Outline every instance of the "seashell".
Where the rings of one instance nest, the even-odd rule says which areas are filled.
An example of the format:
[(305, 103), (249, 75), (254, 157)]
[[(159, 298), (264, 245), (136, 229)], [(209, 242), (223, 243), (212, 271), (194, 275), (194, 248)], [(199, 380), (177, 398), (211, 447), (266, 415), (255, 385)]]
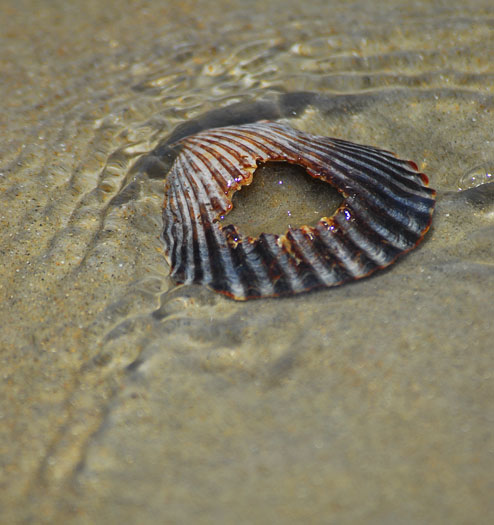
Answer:
[[(430, 227), (435, 200), (435, 191), (427, 187), (428, 181), (413, 162), (398, 159), (390, 152), (337, 139), (305, 133), (275, 122), (263, 121), (244, 125), (210, 129), (182, 139), (177, 144), (182, 147), (167, 177), (163, 213), (163, 238), (166, 257), (171, 267), (171, 276), (177, 283), (206, 285), (216, 291), (238, 300), (298, 294), (316, 288), (337, 286), (369, 275), (392, 264), (396, 259), (419, 244)], [(232, 195), (242, 187), (250, 183), (259, 164), (273, 161), (286, 162), (303, 166), (310, 176), (328, 183), (341, 193), (343, 201), (332, 217), (322, 217), (314, 227), (289, 228), (284, 235), (264, 233), (255, 238), (244, 236), (232, 225), (222, 226), (220, 220), (232, 207)]]

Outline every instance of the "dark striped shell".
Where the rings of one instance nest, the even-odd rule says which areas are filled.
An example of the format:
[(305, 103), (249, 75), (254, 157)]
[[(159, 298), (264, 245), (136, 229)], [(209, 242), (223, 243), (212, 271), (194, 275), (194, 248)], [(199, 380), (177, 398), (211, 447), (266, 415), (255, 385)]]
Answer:
[[(427, 187), (427, 176), (418, 172), (415, 163), (398, 159), (389, 152), (336, 139), (304, 133), (278, 123), (265, 121), (251, 124), (212, 129), (182, 139), (179, 143), (182, 147), (168, 175), (163, 213), (165, 254), (171, 266), (171, 275), (177, 283), (206, 285), (214, 290), (239, 300), (297, 294), (316, 288), (334, 286), (364, 277), (393, 263), (398, 257), (417, 246), (429, 228), (434, 207), (435, 191)], [(283, 235), (264, 233), (257, 238), (242, 236), (233, 225), (222, 226), (218, 219), (232, 208), (232, 195), (244, 185), (249, 185), (258, 165), (270, 161), (282, 161), (302, 166), (313, 177), (329, 183), (340, 192), (344, 200), (333, 216), (321, 218), (317, 225), (290, 229)]]

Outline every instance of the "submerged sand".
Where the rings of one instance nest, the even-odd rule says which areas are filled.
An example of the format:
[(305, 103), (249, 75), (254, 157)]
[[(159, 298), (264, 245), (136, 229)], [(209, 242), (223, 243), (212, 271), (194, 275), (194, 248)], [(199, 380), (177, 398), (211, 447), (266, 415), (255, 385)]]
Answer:
[[(491, 1), (455, 2), (221, 2), (75, 2), (4, 1), (0, 9), (0, 225), (0, 328), (0, 523), (486, 523), (494, 519), (494, 322), (494, 171), (494, 65), (494, 8)], [(186, 122), (214, 125), (251, 117), (280, 119), (299, 129), (389, 149), (416, 162), (439, 192), (433, 226), (422, 245), (388, 270), (354, 284), (290, 298), (237, 303), (198, 286), (176, 288), (169, 278), (160, 238), (164, 175), (142, 159)], [(262, 200), (266, 184), (253, 189), (244, 219), (258, 207), (255, 227), (284, 228), (283, 210), (276, 220)], [(288, 209), (311, 219), (312, 186), (292, 183)]]

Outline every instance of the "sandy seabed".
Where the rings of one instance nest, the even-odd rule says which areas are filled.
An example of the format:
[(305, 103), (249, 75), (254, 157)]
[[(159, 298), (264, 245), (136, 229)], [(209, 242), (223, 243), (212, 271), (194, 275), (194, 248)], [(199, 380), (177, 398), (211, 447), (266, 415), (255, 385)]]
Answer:
[[(488, 183), (494, 170), (494, 8), (491, 1), (455, 2), (322, 2), (158, 2), (40, 2), (3, 0), (0, 10), (0, 327), (0, 523), (286, 523), (487, 523), (494, 519), (494, 185)], [(390, 268), (358, 283), (289, 298), (237, 303), (198, 286), (176, 287), (169, 277), (159, 238), (165, 174), (148, 169), (142, 159), (184, 122), (226, 123), (239, 115), (280, 119), (299, 129), (389, 149), (416, 162), (439, 194), (432, 227), (422, 245)], [(311, 190), (293, 184), (291, 206), (306, 214)], [(255, 220), (273, 227), (269, 206), (260, 206)], [(250, 200), (263, 197), (266, 187), (261, 186)]]

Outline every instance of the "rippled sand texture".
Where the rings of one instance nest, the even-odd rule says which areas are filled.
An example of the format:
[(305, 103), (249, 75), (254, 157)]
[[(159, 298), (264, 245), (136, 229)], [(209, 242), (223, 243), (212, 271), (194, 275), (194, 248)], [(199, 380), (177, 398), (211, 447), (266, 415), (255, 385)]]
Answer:
[[(494, 185), (487, 184), (493, 172), (494, 8), (491, 1), (457, 2), (241, 2), (39, 2), (4, 0), (0, 7), (0, 248), (1, 254), (0, 519), (1, 523), (486, 523), (494, 518), (494, 387)], [(416, 161), (439, 194), (432, 229), (421, 246), (387, 271), (355, 284), (286, 299), (236, 303), (201, 287), (173, 287), (159, 241), (166, 155), (157, 163), (148, 155), (179, 126), (223, 125), (247, 118), (277, 118), (303, 130), (379, 146)], [(268, 206), (259, 206), (258, 212), (271, 226)]]

